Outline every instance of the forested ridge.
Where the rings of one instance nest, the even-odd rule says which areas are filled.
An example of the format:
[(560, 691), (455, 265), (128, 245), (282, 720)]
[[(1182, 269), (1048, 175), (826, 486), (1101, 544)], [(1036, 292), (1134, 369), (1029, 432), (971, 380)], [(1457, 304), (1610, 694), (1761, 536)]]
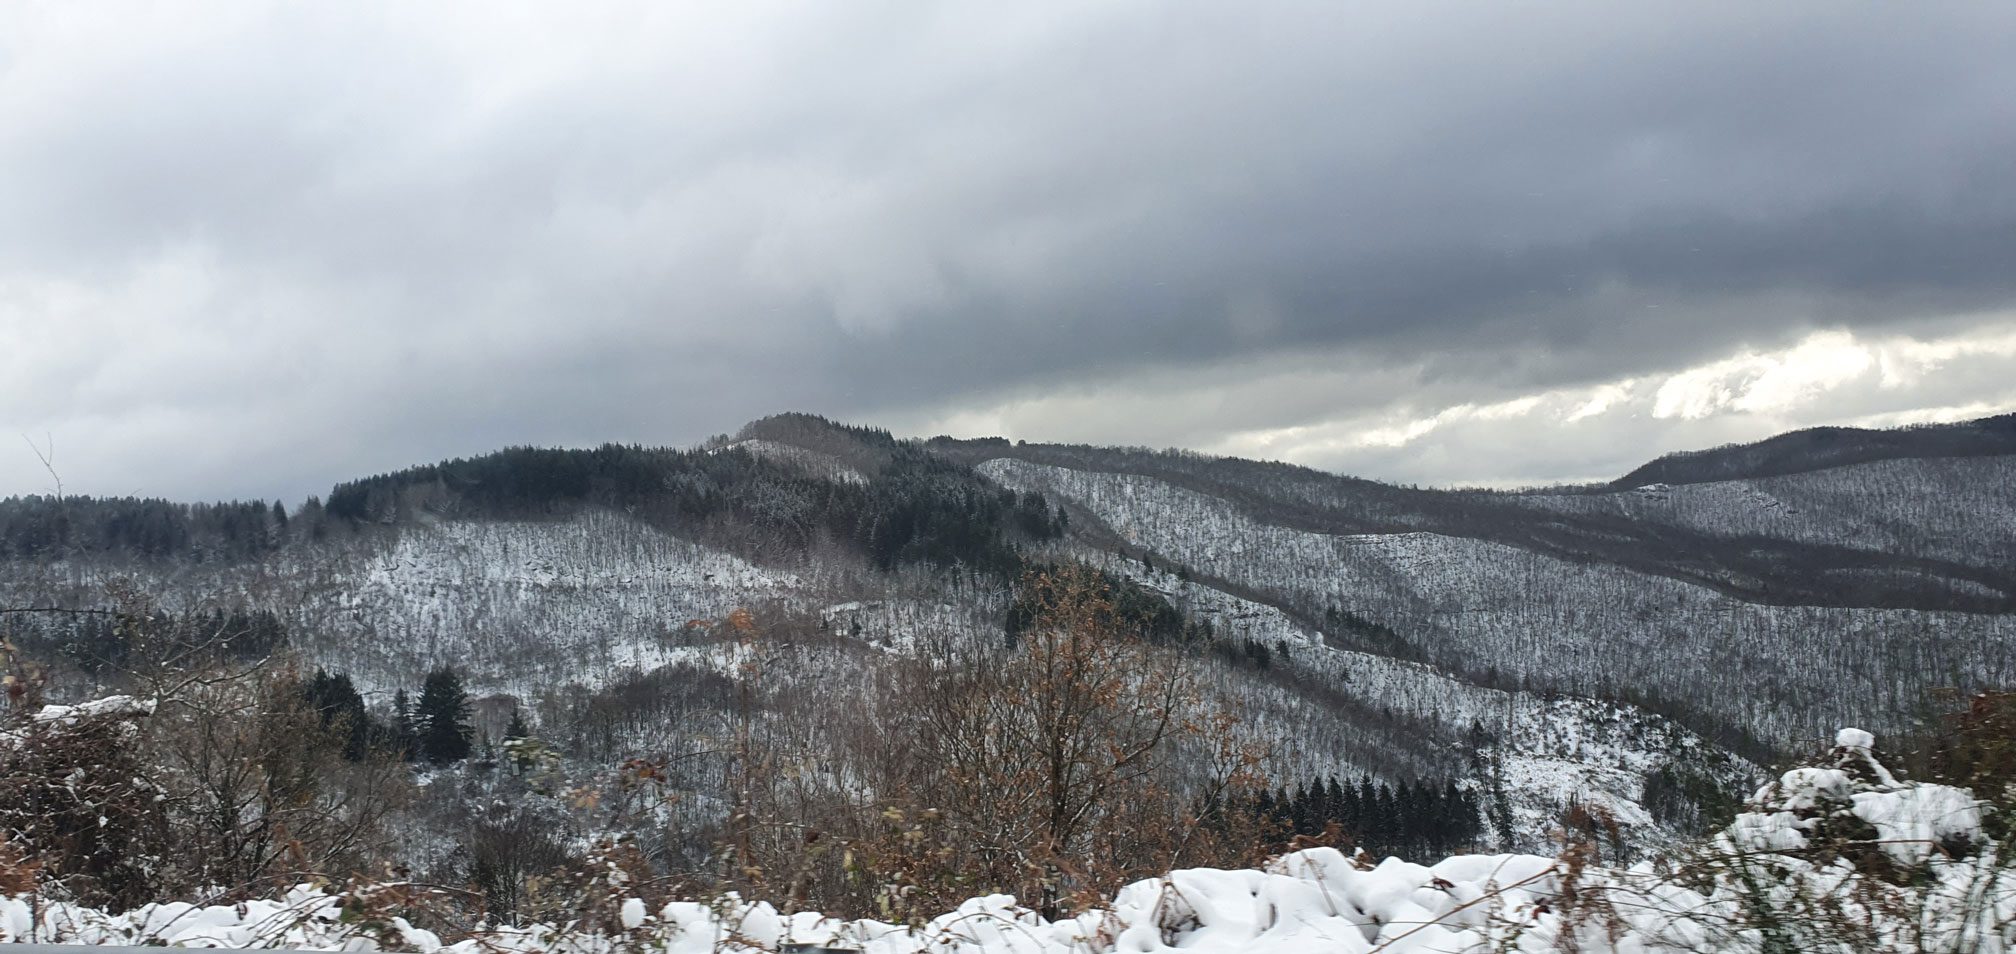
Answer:
[[(883, 570), (914, 563), (1010, 577), (1020, 569), (1015, 542), (1051, 540), (1062, 533), (1064, 518), (1041, 497), (1004, 490), (966, 468), (892, 439), (886, 432), (856, 429), (852, 432), (884, 453), (885, 461), (865, 484), (825, 479), (734, 446), (687, 450), (608, 445), (590, 450), (557, 450), (520, 447), (473, 459), (460, 459), (336, 485), (324, 506), (330, 518), (355, 522), (393, 522), (420, 512), (443, 516), (513, 520), (550, 518), (586, 504), (614, 508), (669, 531), (705, 538), (740, 539), (751, 556), (761, 559), (804, 553), (823, 540), (851, 546)], [(732, 526), (726, 533), (710, 533), (710, 526)]]
[(591, 505), (622, 511), (668, 531), (713, 542), (758, 560), (791, 562), (827, 541), (851, 548), (881, 569), (916, 564), (1010, 578), (1022, 568), (1016, 544), (1056, 539), (1068, 518), (1040, 496), (1006, 491), (967, 468), (875, 430), (821, 422), (872, 448), (881, 459), (873, 477), (863, 483), (831, 480), (733, 446), (682, 450), (611, 444), (580, 450), (515, 447), (474, 458), (460, 458), (336, 484), (325, 499), (311, 497), (291, 520), (282, 504), (259, 501), (190, 505), (155, 499), (29, 496), (0, 500), (0, 553), (18, 559), (56, 559), (91, 554), (232, 561), (255, 560), (293, 540), (425, 517), (519, 521), (563, 518)]
[[(938, 439), (927, 446), (962, 461), (1015, 460), (1085, 471), (1148, 477), (1232, 503), (1247, 515), (1273, 525), (1319, 533), (1344, 535), (1425, 532), (1489, 541), (1577, 562), (1606, 563), (1715, 589), (1745, 601), (1786, 605), (1888, 607), (2004, 613), (2016, 610), (2016, 571), (2000, 561), (1953, 559), (1950, 552), (1930, 547), (1879, 549), (1736, 527), (1715, 530), (1653, 519), (1614, 506), (1542, 509), (1524, 499), (1541, 491), (1519, 493), (1407, 488), (1330, 474), (1294, 465), (1207, 456), (1181, 451)], [(1974, 529), (1984, 537), (1971, 548), (1976, 553), (2005, 543), (1992, 524)], [(1587, 496), (1586, 488), (1571, 488), (1556, 495)]]
[[(1577, 824), (1623, 855), (1723, 818), (1757, 771), (1831, 719), (1897, 725), (1937, 709), (1927, 687), (1981, 688), (2012, 671), (2003, 531), (2016, 507), (1993, 454), (1866, 462), (1770, 477), (1640, 490), (1442, 491), (1384, 485), (1285, 465), (1166, 451), (896, 437), (807, 415), (783, 415), (691, 448), (515, 448), (347, 481), (298, 505), (38, 497), (0, 501), (0, 547), (12, 606), (89, 612), (7, 615), (0, 625), (59, 702), (167, 666), (286, 667), (233, 689), (282, 732), (313, 726), (337, 776), (379, 779), (448, 773), (401, 824), (428, 837), (389, 852), (450, 883), (482, 883), (487, 905), (534, 910), (523, 888), (593, 832), (633, 836), (653, 869), (724, 878), (750, 892), (810, 891), (857, 912), (884, 902), (802, 839), (809, 830), (903, 873), (919, 897), (964, 898), (974, 879), (1041, 893), (1061, 883), (1110, 886), (1126, 872), (1319, 838), (1418, 857), (1471, 848), (1531, 848)], [(1026, 745), (1054, 727), (1014, 703), (1044, 684), (1032, 656), (1091, 674), (1069, 690), (1148, 757), (1107, 740), (1082, 750), (1118, 753), (1103, 778), (1128, 800), (1089, 807), (1061, 788), (1049, 813), (1004, 814), (977, 793), (1035, 788), (1042, 765), (960, 762), (997, 744), (984, 726), (1018, 724)], [(1003, 825), (1093, 860), (1071, 877), (962, 840)], [(1115, 824), (1185, 832), (1178, 843), (1115, 845), (1064, 819), (1082, 809)], [(620, 825), (567, 806), (558, 791), (590, 792)], [(1147, 685), (1160, 685), (1165, 705), (1102, 710)], [(1111, 633), (1119, 649), (1051, 642), (1073, 630)], [(928, 748), (944, 771), (896, 772)], [(723, 875), (723, 850), (765, 876)]]
[(2016, 413), (1960, 422), (1912, 425), (1893, 429), (1818, 427), (1793, 431), (1756, 442), (1669, 454), (1641, 466), (1611, 483), (1611, 489), (1634, 488), (1657, 483), (1682, 484), (1777, 476), (1892, 459), (1990, 456), (2016, 454)]

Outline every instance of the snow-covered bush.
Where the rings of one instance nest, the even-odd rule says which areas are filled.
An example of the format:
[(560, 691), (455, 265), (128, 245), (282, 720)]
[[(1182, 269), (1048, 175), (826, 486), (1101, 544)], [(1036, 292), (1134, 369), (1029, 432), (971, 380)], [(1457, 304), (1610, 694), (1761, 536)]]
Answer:
[(1985, 825), (1989, 807), (1967, 790), (1939, 784), (1898, 780), (1874, 755), (1874, 736), (1856, 729), (1843, 729), (1829, 754), (1817, 764), (1793, 769), (1762, 789), (1688, 867), (1688, 874), (1709, 886), (1709, 897), (1722, 917), (1697, 919), (1758, 951), (2001, 951), (2016, 941), (2016, 875)]
[(43, 891), (95, 905), (121, 907), (142, 902), (160, 888), (154, 876), (170, 849), (166, 816), (138, 748), (136, 721), (153, 713), (152, 702), (125, 696), (113, 696), (74, 706), (47, 705), (35, 710), (6, 709), (0, 723), (0, 843), (6, 846), (14, 881), (26, 880), (40, 885)]

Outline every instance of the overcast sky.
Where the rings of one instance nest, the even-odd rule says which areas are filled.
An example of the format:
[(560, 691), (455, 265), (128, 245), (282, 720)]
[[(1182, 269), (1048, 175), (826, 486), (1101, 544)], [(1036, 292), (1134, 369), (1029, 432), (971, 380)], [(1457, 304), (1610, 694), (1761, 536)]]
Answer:
[(1965, 419), (2016, 407), (2016, 3), (1544, 3), (927, 2), (138, 4), (95, 2), (0, 5), (0, 495), (50, 490), (39, 447), (73, 493), (300, 499), (340, 479), (517, 444), (691, 444), (769, 413), (802, 409), (917, 436), (932, 433), (1178, 447), (1279, 459), (1398, 482), (1520, 484), (1613, 477), (1655, 455), (1819, 424)]

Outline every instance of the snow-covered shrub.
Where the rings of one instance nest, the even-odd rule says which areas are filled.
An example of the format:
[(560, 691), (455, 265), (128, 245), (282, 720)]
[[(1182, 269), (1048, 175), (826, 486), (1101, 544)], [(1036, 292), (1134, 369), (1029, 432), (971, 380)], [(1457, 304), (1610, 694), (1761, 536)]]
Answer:
[(2016, 876), (2005, 859), (2004, 846), (1988, 836), (1986, 805), (1967, 790), (1940, 784), (1899, 780), (1874, 755), (1874, 737), (1858, 729), (1843, 729), (1829, 753), (1816, 764), (1792, 769), (1758, 791), (1731, 824), (1717, 834), (1686, 870), (1711, 901), (1695, 921), (1744, 944), (1736, 949), (1766, 951), (2005, 951), (2016, 937)]
[(114, 695), (80, 705), (6, 710), (0, 729), (0, 844), (6, 844), (17, 883), (31, 870), (38, 889), (48, 895), (116, 909), (143, 902), (159, 889), (155, 876), (169, 850), (170, 838), (159, 794), (138, 749), (136, 721), (153, 713), (152, 702)]

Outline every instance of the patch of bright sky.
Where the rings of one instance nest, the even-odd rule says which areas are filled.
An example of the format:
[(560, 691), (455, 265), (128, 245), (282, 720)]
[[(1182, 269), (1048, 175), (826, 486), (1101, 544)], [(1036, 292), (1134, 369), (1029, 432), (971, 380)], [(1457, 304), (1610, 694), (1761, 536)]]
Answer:
[[(1886, 426), (1971, 419), (2016, 409), (2016, 315), (1995, 314), (1913, 333), (1859, 334), (1837, 329), (1816, 330), (1779, 348), (1748, 348), (1693, 366), (1524, 393), (1512, 386), (1426, 377), (1420, 368), (1351, 365), (1327, 358), (1240, 363), (1177, 375), (1160, 371), (1099, 386), (1031, 393), (899, 425), (898, 433), (1008, 436), (1028, 440), (1187, 447), (1214, 454), (1286, 461), (1375, 479), (1436, 485), (1522, 486), (1607, 480), (1666, 452), (1765, 438), (1789, 430), (1817, 425)], [(1299, 420), (1292, 426), (1262, 426), (1248, 414), (1255, 407)]]
[[(2016, 323), (2002, 321), (1941, 337), (1861, 336), (1842, 330), (1820, 330), (1777, 350), (1747, 350), (1697, 366), (1540, 393), (1489, 403), (1466, 402), (1430, 410), (1399, 407), (1296, 427), (1245, 431), (1228, 435), (1209, 451), (1231, 455), (1279, 459), (1402, 479), (1350, 467), (1368, 451), (1385, 455), (1437, 440), (1474, 443), (1482, 430), (1523, 434), (1528, 443), (1559, 448), (1569, 460), (1589, 457), (1584, 441), (1616, 435), (1606, 424), (1634, 418), (1647, 435), (1713, 433), (1717, 441), (1757, 439), (1792, 428), (1830, 424), (1879, 427), (1964, 420), (2016, 410)], [(1985, 401), (1974, 391), (1958, 402), (1940, 385), (1953, 381), (1998, 381), (2006, 382)], [(1677, 439), (1668, 445), (1635, 447), (1611, 463), (1614, 470), (1689, 444)], [(1523, 465), (1516, 476), (1497, 476), (1481, 469), (1470, 483), (1505, 485), (1528, 483), (1534, 468)], [(1563, 472), (1552, 479), (1578, 479)]]

